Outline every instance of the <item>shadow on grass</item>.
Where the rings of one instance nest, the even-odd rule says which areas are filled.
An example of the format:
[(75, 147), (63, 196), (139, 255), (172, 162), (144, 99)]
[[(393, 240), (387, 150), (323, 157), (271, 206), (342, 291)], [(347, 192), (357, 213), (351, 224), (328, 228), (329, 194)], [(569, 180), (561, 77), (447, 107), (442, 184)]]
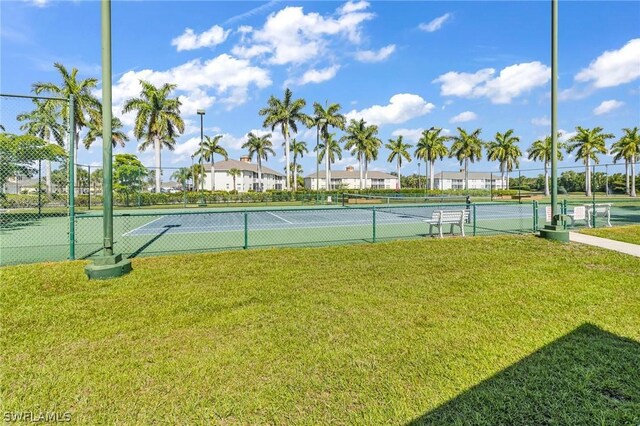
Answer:
[(180, 225), (165, 225), (163, 230), (156, 235), (128, 256), (131, 259), (136, 257), (143, 253), (148, 247), (159, 239), (171, 229), (180, 227)]
[(433, 410), (410, 422), (408, 426), (461, 424), (478, 425), (533, 425), (640, 424), (640, 343), (607, 332), (588, 322), (567, 334)]

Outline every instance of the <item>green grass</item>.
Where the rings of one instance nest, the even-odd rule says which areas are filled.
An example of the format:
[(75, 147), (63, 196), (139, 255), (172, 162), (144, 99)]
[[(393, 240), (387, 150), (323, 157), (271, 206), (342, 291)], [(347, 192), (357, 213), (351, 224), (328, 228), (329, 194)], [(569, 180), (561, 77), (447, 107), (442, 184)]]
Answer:
[(582, 233), (599, 237), (640, 245), (640, 225), (631, 225), (627, 226), (609, 228), (582, 229)]
[(266, 424), (639, 424), (640, 414), (640, 264), (623, 255), (586, 246), (556, 244), (530, 236), (407, 241), (365, 245), (299, 249), (276, 249), (136, 259), (132, 275), (105, 282), (88, 282), (82, 273), (83, 262), (51, 263), (2, 268), (0, 388), (3, 411), (69, 411), (77, 424)]

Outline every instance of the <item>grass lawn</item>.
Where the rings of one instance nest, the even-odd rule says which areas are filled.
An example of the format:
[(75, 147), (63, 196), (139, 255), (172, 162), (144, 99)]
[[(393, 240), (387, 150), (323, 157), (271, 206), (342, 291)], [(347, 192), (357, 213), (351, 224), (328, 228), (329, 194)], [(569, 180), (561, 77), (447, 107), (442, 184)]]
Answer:
[(605, 228), (587, 229), (581, 230), (582, 233), (599, 237), (620, 241), (640, 245), (640, 225), (632, 225), (630, 226), (625, 226), (609, 228)]
[(133, 274), (112, 281), (88, 282), (82, 272), (83, 261), (6, 267), (1, 269), (0, 394), (4, 412), (70, 412), (76, 424), (366, 424), (640, 424), (640, 263), (630, 257), (584, 245), (561, 245), (530, 236), (406, 241), (364, 245), (298, 249), (275, 249), (135, 259)]

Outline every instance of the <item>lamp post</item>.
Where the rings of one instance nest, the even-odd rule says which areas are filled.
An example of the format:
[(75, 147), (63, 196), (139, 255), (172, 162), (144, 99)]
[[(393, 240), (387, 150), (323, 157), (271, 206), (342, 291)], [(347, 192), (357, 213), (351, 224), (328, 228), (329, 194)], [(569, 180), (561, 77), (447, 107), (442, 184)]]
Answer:
[(418, 189), (420, 189), (420, 182), (421, 178), (420, 173), (420, 162), (417, 163), (418, 169)]
[[(326, 123), (326, 119), (319, 119), (317, 123), (317, 127), (316, 150), (316, 204), (320, 203), (319, 202), (319, 161), (320, 163), (319, 156), (319, 146), (320, 126)], [(325, 146), (325, 155), (328, 155), (327, 148)]]
[[(201, 180), (200, 191), (200, 201), (199, 206), (206, 206), (206, 203), (204, 195), (204, 181), (205, 175), (203, 165), (203, 150), (202, 152), (204, 134), (203, 133), (203, 118), (205, 114), (205, 109), (198, 109), (196, 114), (200, 115), (200, 128), (201, 132), (200, 149), (200, 157), (199, 161), (200, 167), (199, 172), (202, 171), (204, 175), (199, 179)], [(214, 177), (212, 174), (212, 180)]]

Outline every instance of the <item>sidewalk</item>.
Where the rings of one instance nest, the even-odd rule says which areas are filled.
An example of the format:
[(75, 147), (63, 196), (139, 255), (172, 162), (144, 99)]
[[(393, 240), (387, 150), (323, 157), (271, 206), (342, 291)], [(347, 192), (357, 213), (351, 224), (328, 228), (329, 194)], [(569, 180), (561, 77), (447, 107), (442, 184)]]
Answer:
[(576, 242), (615, 251), (622, 253), (628, 254), (633, 256), (640, 257), (640, 245), (632, 244), (613, 240), (597, 237), (570, 231), (569, 236), (571, 242)]

